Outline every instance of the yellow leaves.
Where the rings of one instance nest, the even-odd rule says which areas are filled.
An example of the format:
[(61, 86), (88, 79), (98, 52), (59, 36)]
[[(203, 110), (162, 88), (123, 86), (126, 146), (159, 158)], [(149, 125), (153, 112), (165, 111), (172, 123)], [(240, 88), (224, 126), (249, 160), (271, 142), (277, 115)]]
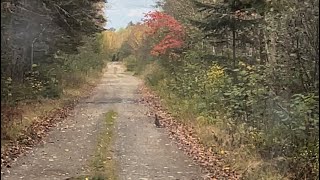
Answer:
[(252, 66), (248, 65), (250, 64), (245, 64), (245, 63), (241, 61), (240, 60), (239, 65), (247, 69), (248, 70), (252, 70)]
[(120, 49), (124, 42), (126, 42), (135, 50), (137, 50), (140, 46), (145, 37), (145, 28), (147, 28), (143, 25), (134, 25), (136, 26), (131, 26), (124, 29), (123, 30), (114, 32), (115, 31), (106, 31), (102, 33), (103, 35), (103, 45), (105, 50), (108, 51), (115, 51), (119, 49)]
[(224, 76), (224, 72), (222, 68), (221, 67), (217, 65), (213, 65), (207, 74), (208, 78), (209, 79), (213, 81), (217, 80), (218, 79), (219, 79)]
[(114, 51), (120, 48), (124, 41), (125, 42), (127, 40), (131, 32), (131, 31), (126, 29), (125, 31), (114, 32), (112, 31), (107, 31), (103, 32), (103, 45), (105, 49), (105, 50), (110, 51)]
[(135, 25), (137, 26), (130, 26), (131, 30), (130, 37), (129, 35), (127, 42), (128, 40), (128, 44), (135, 50), (138, 50), (143, 41), (145, 37), (145, 26), (139, 25)]
[(207, 74), (207, 80), (206, 84), (209, 85), (213, 86), (218, 85), (220, 84), (225, 76), (223, 68), (215, 64), (210, 68), (210, 69)]

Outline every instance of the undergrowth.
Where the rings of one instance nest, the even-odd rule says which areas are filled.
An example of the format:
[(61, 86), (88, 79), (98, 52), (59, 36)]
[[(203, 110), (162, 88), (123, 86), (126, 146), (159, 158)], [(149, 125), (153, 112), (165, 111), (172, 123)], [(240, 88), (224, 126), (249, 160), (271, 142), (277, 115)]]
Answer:
[(96, 73), (89, 77), (86, 77), (79, 87), (69, 87), (64, 89), (64, 93), (60, 97), (55, 99), (45, 98), (41, 98), (35, 101), (23, 101), (18, 103), (13, 107), (8, 107), (2, 108), (1, 113), (2, 111), (1, 118), (2, 119), (1, 126), (1, 145), (5, 144), (9, 141), (16, 141), (29, 126), (35, 121), (41, 120), (41, 117), (46, 116), (46, 114), (55, 109), (62, 108), (67, 105), (76, 100), (87, 95), (90, 91), (93, 86), (98, 82), (101, 76), (101, 73)]
[[(303, 131), (288, 129), (287, 125), (274, 121), (282, 118), (278, 116), (280, 112), (279, 108), (276, 113), (270, 111), (273, 107), (268, 104), (264, 107), (264, 88), (258, 84), (264, 81), (256, 78), (265, 78), (257, 76), (250, 67), (245, 67), (240, 73), (245, 73), (246, 81), (241, 88), (229, 83), (231, 82), (220, 67), (215, 64), (200, 68), (196, 63), (192, 64), (177, 62), (170, 62), (173, 64), (166, 64), (162, 61), (156, 61), (151, 63), (144, 63), (144, 71), (139, 73), (149, 87), (154, 91), (163, 99), (163, 103), (174, 117), (181, 121), (194, 127), (201, 143), (208, 147), (215, 147), (216, 153), (225, 152), (225, 159), (231, 166), (235, 170), (242, 175), (243, 179), (294, 179), (307, 172), (304, 168), (308, 167), (313, 168), (308, 170), (308, 176), (316, 176), (317, 168), (317, 162), (310, 161), (310, 155), (299, 154), (304, 147), (301, 145), (290, 147), (297, 140), (298, 136), (291, 133), (303, 133)], [(301, 116), (305, 111), (303, 110), (299, 112), (292, 108), (290, 113), (299, 115)], [(316, 146), (310, 146), (309, 152), (316, 156)], [(312, 99), (305, 107), (313, 108)], [(253, 94), (241, 94), (244, 87), (249, 89), (245, 92)], [(250, 107), (254, 107), (249, 117), (248, 114)], [(301, 123), (299, 119), (292, 119), (297, 123)], [(261, 111), (264, 108), (269, 112)], [(241, 111), (246, 108), (248, 111)], [(299, 141), (306, 141), (304, 138)], [(310, 143), (315, 142), (310, 139)], [(291, 107), (298, 105), (292, 104)], [(291, 134), (290, 138), (286, 137)]]
[(22, 82), (18, 82), (10, 77), (1, 77), (1, 145), (11, 141), (16, 141), (33, 122), (41, 120), (41, 117), (46, 116), (46, 114), (55, 109), (61, 108), (82, 97), (87, 95), (91, 89), (97, 82), (100, 78), (108, 60), (105, 55), (99, 47), (99, 37), (95, 38), (88, 38), (86, 43), (77, 50), (79, 50), (79, 54), (65, 54), (57, 52), (53, 59), (48, 59), (49, 62), (53, 60), (57, 63), (41, 64), (42, 63), (34, 64), (30, 72), (26, 73)]

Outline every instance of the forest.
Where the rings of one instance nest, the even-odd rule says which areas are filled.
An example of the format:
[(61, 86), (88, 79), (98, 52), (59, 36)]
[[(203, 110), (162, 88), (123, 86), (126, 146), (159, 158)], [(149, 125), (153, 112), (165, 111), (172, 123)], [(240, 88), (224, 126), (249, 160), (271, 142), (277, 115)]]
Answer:
[(217, 153), (226, 152), (225, 159), (235, 171), (239, 172), (244, 179), (319, 179), (319, 0), (158, 0), (155, 7), (160, 10), (147, 13), (141, 23), (129, 23), (127, 27), (115, 31), (103, 29), (106, 19), (102, 16), (105, 4), (104, 0), (84, 0), (78, 1), (54, 0), (7, 0), (1, 2), (1, 148), (10, 142), (33, 136), (32, 132), (27, 132), (29, 126), (35, 123), (34, 117), (72, 102), (84, 94), (99, 78), (108, 61), (115, 55), (126, 65), (127, 69), (145, 81), (146, 86), (160, 96), (168, 110), (176, 119), (195, 128), (198, 138), (207, 147), (213, 147)]
[[(105, 30), (103, 27), (106, 22), (103, 10), (105, 6), (104, 0), (77, 1), (53, 0), (6, 0), (1, 2), (1, 152), (8, 148), (15, 154), (22, 151), (22, 148), (12, 148), (19, 144), (23, 144), (29, 140), (27, 144), (32, 144), (43, 132), (39, 133), (39, 124), (47, 123), (43, 120), (59, 111), (65, 113), (64, 107), (69, 106), (86, 93), (89, 92), (105, 66), (106, 61), (102, 47), (102, 39), (101, 32)], [(1, 167), (6, 161), (7, 156), (1, 153)], [(58, 116), (64, 117), (60, 113)]]
[(277, 0), (203, 0), (163, 0), (156, 3), (160, 10), (147, 13), (142, 23), (128, 25), (127, 28), (112, 32), (105, 32), (105, 39), (110, 43), (110, 47), (115, 47), (112, 52), (120, 54), (128, 69), (144, 79), (147, 85), (163, 99), (166, 106), (175, 117), (185, 123), (196, 127), (197, 134), (207, 147), (216, 147), (216, 150), (222, 149), (229, 153), (226, 157), (232, 168), (240, 172), (245, 179), (315, 179), (319, 178), (319, 26), (319, 1)]

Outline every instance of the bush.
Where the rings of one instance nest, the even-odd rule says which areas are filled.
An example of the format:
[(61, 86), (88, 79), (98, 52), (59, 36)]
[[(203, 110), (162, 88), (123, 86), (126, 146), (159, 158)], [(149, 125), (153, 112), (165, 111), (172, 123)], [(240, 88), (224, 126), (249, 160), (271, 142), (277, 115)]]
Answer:
[(4, 109), (1, 113), (1, 129), (5, 137), (8, 138), (12, 137), (12, 133), (21, 133), (21, 128), (16, 128), (24, 125), (18, 125), (15, 123), (19, 122), (17, 117), (10, 117), (14, 113), (22, 116), (22, 112), (13, 108), (19, 107), (29, 103), (42, 102), (43, 99), (54, 99), (61, 98), (65, 90), (81, 88), (88, 81), (88, 77), (93, 77), (105, 67), (105, 59), (104, 55), (101, 51), (97, 38), (88, 38), (86, 43), (79, 50), (80, 54), (74, 54), (70, 55), (57, 52), (54, 57), (52, 57), (39, 61), (35, 57), (35, 64), (31, 67), (33, 68), (23, 75), (21, 72), (21, 79), (12, 79), (11, 77), (3, 76), (1, 78), (1, 104)]
[[(213, 125), (220, 128), (231, 137), (231, 142), (226, 142), (230, 139), (221, 139), (226, 146), (225, 148), (239, 148), (245, 146), (253, 152), (257, 153), (265, 160), (265, 164), (256, 167), (261, 169), (250, 172), (268, 175), (271, 174), (266, 172), (271, 169), (268, 163), (274, 163), (274, 169), (280, 172), (284, 176), (289, 172), (295, 172), (296, 178), (308, 177), (309, 178), (318, 177), (319, 137), (319, 114), (317, 101), (319, 97), (314, 94), (296, 94), (292, 96), (291, 100), (287, 100), (279, 96), (273, 94), (268, 81), (272, 71), (266, 66), (257, 65), (253, 66), (240, 61), (239, 68), (231, 72), (214, 61), (207, 63), (198, 58), (201, 54), (194, 51), (189, 51), (179, 60), (170, 62), (166, 59), (161, 59), (147, 68), (148, 72), (145, 76), (147, 84), (157, 91), (167, 103), (172, 113), (180, 117), (202, 117), (207, 121), (206, 126)], [(140, 61), (132, 58), (130, 65), (134, 69)], [(249, 177), (258, 177), (257, 174), (245, 174)], [(234, 73), (237, 77), (237, 81), (234, 80)]]
[(131, 55), (129, 56), (125, 58), (124, 57), (124, 61), (128, 71), (130, 71), (135, 72), (138, 65), (137, 64), (137, 60), (135, 56), (133, 55)]

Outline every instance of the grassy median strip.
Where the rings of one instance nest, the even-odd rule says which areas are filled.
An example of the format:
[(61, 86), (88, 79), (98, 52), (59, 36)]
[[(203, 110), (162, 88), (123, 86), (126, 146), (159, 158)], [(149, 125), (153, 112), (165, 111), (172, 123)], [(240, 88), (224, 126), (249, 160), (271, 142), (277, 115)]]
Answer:
[(90, 175), (84, 175), (67, 179), (68, 180), (117, 180), (116, 165), (115, 161), (113, 160), (113, 156), (111, 151), (111, 147), (113, 134), (114, 123), (117, 116), (117, 114), (115, 111), (111, 110), (106, 113), (104, 119), (104, 127), (99, 137), (98, 138), (98, 142), (93, 161), (91, 165), (91, 171)]
[(117, 179), (116, 175), (115, 162), (114, 162), (111, 150), (111, 146), (113, 134), (113, 128), (115, 120), (117, 116), (117, 114), (115, 111), (111, 110), (111, 111), (107, 112), (105, 118), (105, 127), (101, 134), (99, 138), (94, 160), (93, 163), (93, 179), (106, 179), (115, 180)]

